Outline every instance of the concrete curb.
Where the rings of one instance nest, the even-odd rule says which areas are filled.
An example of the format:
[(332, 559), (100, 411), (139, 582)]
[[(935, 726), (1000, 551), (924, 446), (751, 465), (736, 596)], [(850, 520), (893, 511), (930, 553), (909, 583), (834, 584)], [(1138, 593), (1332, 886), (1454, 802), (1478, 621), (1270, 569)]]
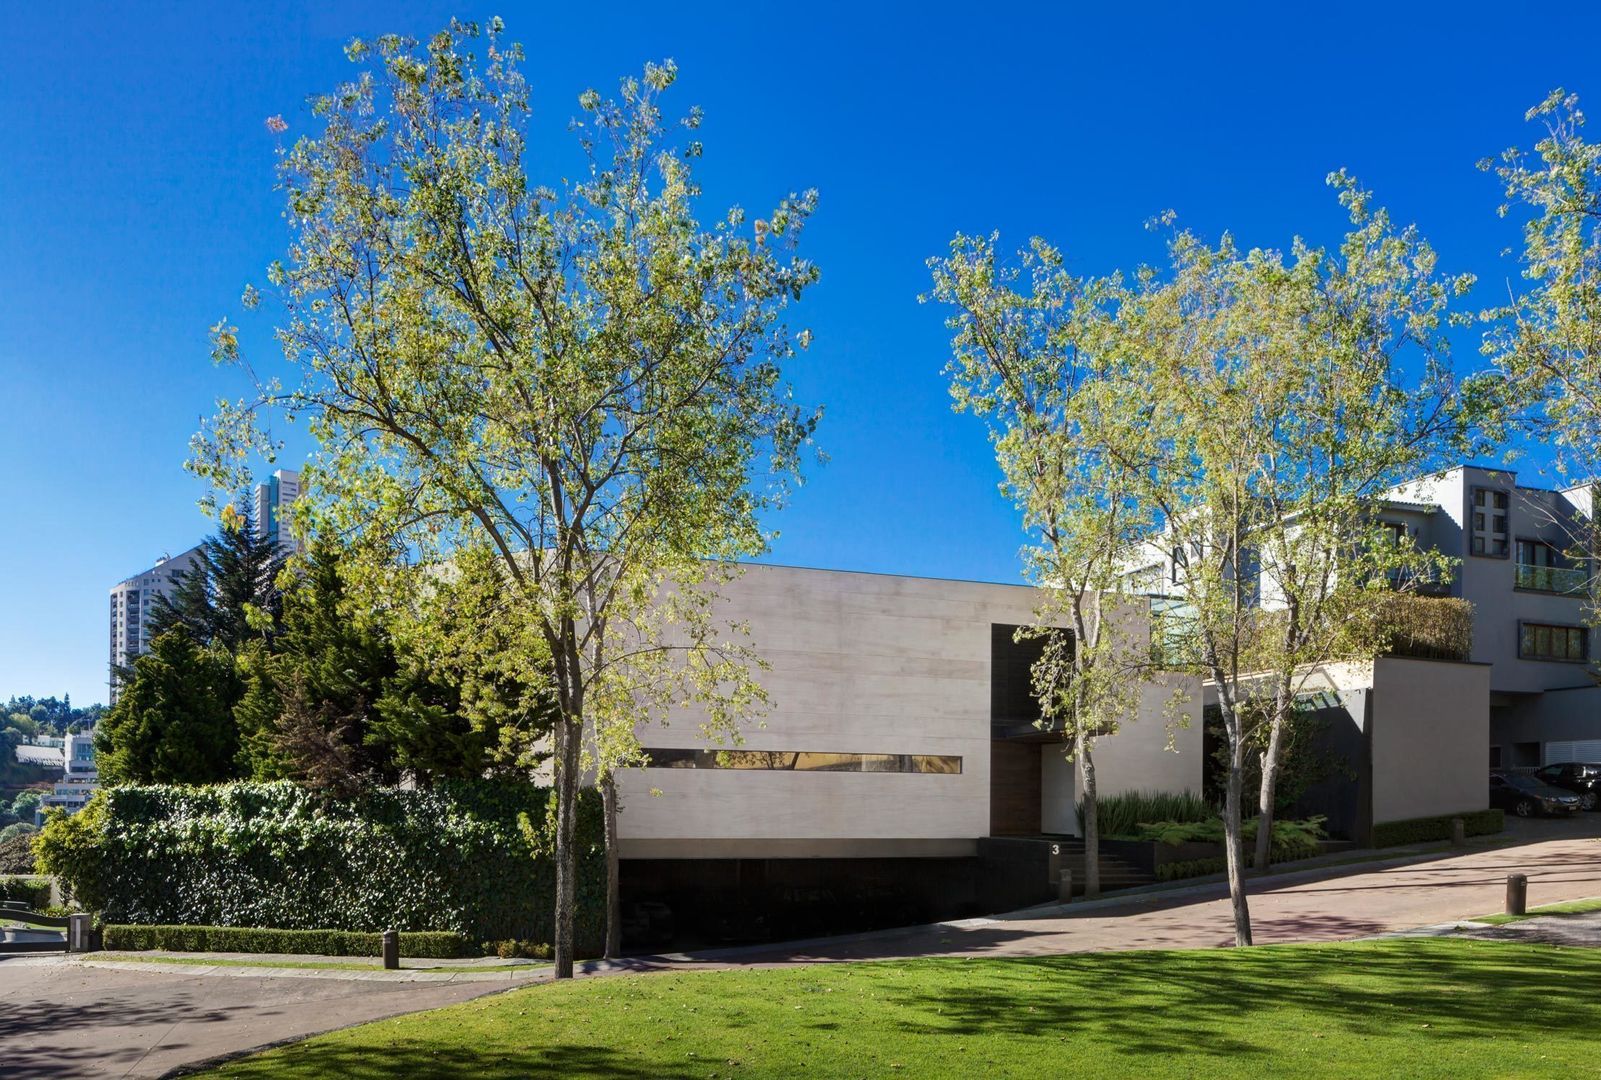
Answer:
[(480, 982), (519, 983), (535, 982), (548, 977), (552, 969), (547, 966), (531, 966), (503, 969), (464, 969), (459, 971), (379, 970), (238, 965), (213, 965), (144, 961), (101, 960), (90, 957), (75, 958), (66, 961), (84, 966), (126, 971), (222, 977), (294, 978), (393, 983), (457, 983)]

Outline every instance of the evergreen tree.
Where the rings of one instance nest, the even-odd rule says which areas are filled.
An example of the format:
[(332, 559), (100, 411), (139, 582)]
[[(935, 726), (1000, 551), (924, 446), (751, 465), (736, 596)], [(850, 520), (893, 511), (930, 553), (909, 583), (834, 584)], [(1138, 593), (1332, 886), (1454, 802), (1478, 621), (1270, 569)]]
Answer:
[(99, 775), (105, 783), (212, 783), (234, 779), (238, 734), (231, 711), (239, 692), (233, 657), (218, 646), (199, 646), (181, 626), (158, 635), (150, 651), (135, 660), (130, 681), (96, 730), (96, 746)]
[(375, 706), (397, 666), (385, 631), (369, 614), (351, 610), (340, 574), (338, 549), (326, 543), (314, 543), (297, 563), (292, 584), (283, 596), (281, 628), (269, 651), (264, 643), (252, 643), (239, 652), (239, 667), (246, 689), (235, 711), (241, 737), (241, 766), (255, 778), (290, 778), (347, 792), (367, 782), (391, 782), (398, 777), (393, 753), (373, 731)]
[(185, 628), (193, 641), (203, 645), (218, 644), (234, 652), (253, 639), (270, 640), (277, 631), (283, 608), (277, 580), (285, 566), (285, 554), (272, 539), (256, 535), (254, 516), (248, 500), (241, 498), (230, 521), (200, 545), (194, 568), (180, 576), (171, 598), (158, 598), (152, 616), (152, 631), (157, 635), (178, 625)]

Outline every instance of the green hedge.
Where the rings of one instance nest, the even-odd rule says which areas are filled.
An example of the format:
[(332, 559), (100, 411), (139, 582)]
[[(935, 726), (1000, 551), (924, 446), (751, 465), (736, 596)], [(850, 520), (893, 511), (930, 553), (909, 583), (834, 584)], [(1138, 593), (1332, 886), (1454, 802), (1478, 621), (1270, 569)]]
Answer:
[(1464, 819), (1466, 836), (1488, 835), (1501, 832), (1504, 827), (1504, 815), (1501, 809), (1493, 808), (1485, 810), (1445, 816), (1411, 819), (1376, 824), (1373, 828), (1372, 847), (1384, 847), (1451, 839), (1452, 819), (1458, 817)]
[[(552, 798), (549, 789), (514, 781), (454, 781), (414, 790), (382, 788), (345, 800), (329, 799), (286, 782), (229, 784), (200, 787), (160, 786), (103, 788), (78, 815), (51, 817), (37, 843), (41, 867), (56, 874), (81, 907), (100, 912), (102, 923), (357, 931), (447, 931), (477, 941), (511, 939), (553, 941), (554, 863), (545, 842), (533, 851), (517, 823), (521, 814), (543, 828)], [(577, 949), (596, 954), (603, 941), (605, 874), (600, 798), (587, 791), (579, 806), (580, 860), (577, 905)]]
[(31, 877), (16, 877), (0, 877), (0, 901), (20, 901), (36, 912), (42, 912), (50, 904), (51, 884), (49, 878)]
[(1156, 871), (1158, 880), (1163, 882), (1202, 876), (1223, 872), (1226, 868), (1226, 858), (1218, 857), (1176, 861), (1158, 865)]
[[(207, 926), (107, 924), (103, 928), (103, 947), (108, 950), (147, 951), (270, 953), (306, 955), (381, 956), (381, 934), (331, 930), (289, 930)], [(445, 932), (403, 932), (398, 937), (401, 957), (444, 959), (478, 955), (480, 951), (463, 935)]]

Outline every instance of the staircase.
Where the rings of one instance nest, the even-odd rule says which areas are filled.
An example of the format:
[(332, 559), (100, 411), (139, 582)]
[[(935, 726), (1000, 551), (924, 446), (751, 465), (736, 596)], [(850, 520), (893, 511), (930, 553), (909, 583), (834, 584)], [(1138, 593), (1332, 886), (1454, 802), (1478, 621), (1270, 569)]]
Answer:
[[(1116, 890), (1144, 886), (1154, 883), (1156, 879), (1150, 872), (1103, 852), (1099, 857), (1100, 888), (1103, 893)], [(1086, 877), (1085, 843), (1077, 838), (1053, 838), (1048, 841), (1059, 848), (1059, 868), (1071, 872), (1074, 896), (1083, 896)], [(1059, 888), (1059, 880), (1051, 880), (1053, 890)]]
[[(978, 898), (980, 905), (991, 911), (1007, 911), (1060, 899), (1061, 875), (1064, 870), (1070, 872), (1074, 896), (1084, 896), (1086, 858), (1083, 842), (1071, 836), (1035, 836), (986, 837), (978, 842), (981, 868)], [(1099, 862), (1102, 893), (1151, 884), (1155, 879), (1153, 874), (1120, 858), (1106, 854), (1103, 848)]]

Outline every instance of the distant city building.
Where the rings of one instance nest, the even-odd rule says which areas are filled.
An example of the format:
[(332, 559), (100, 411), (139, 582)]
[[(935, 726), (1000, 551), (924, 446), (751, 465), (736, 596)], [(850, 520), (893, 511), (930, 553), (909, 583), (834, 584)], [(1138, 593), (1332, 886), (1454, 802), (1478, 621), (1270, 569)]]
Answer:
[(43, 798), (36, 813), (36, 823), (42, 823), (45, 812), (52, 808), (63, 808), (70, 814), (79, 811), (98, 787), (97, 765), (95, 760), (94, 735), (91, 730), (68, 735), (60, 752), (63, 769), (62, 779), (55, 784), (51, 793)]
[(110, 667), (109, 686), (110, 702), (115, 704), (118, 693), (116, 672), (130, 664), (151, 647), (149, 620), (158, 597), (171, 596), (181, 577), (196, 565), (200, 549), (197, 545), (175, 557), (163, 557), (151, 568), (129, 578), (111, 588), (109, 600), (109, 663)]
[(269, 479), (255, 487), (255, 526), (258, 538), (272, 540), (288, 551), (298, 547), (287, 526), (286, 511), (298, 497), (301, 491), (300, 472), (291, 470), (276, 470)]

